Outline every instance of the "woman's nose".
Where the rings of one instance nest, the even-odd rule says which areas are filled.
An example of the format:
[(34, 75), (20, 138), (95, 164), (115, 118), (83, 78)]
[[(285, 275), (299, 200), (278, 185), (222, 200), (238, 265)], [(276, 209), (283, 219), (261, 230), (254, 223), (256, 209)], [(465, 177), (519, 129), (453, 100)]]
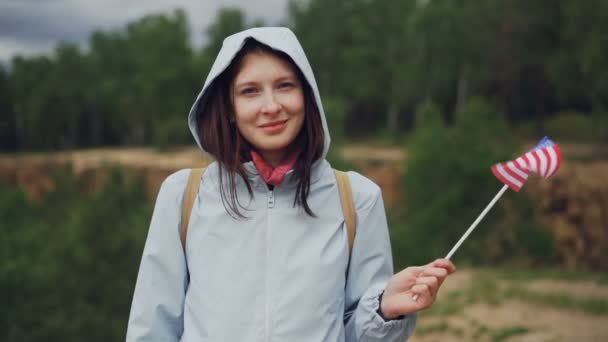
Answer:
[(264, 101), (263, 105), (261, 109), (262, 113), (271, 115), (279, 113), (281, 109), (281, 105), (280, 104), (275, 97), (275, 95), (271, 92), (268, 93), (264, 95)]

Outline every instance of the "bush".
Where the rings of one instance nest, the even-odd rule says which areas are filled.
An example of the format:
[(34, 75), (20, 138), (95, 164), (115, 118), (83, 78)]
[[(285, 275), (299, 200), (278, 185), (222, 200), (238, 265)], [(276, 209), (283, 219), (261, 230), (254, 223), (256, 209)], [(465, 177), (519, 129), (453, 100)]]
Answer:
[(151, 213), (151, 206), (147, 203), (141, 182), (117, 171), (112, 174), (105, 188), (96, 194), (88, 195), (80, 192), (70, 173), (55, 175), (56, 187), (40, 204), (29, 203), (20, 189), (0, 188), (0, 216), (4, 225), (2, 231), (2, 258), (0, 262), (0, 288), (5, 296), (3, 312), (10, 312), (10, 315), (2, 315), (0, 322), (6, 329), (5, 337), (7, 341), (69, 340), (74, 341), (116, 341), (124, 338), (131, 300), (141, 253)]
[(323, 106), (332, 141), (332, 145), (334, 143), (339, 144), (344, 140), (345, 134), (345, 121), (347, 114), (347, 108), (346, 103), (342, 100), (338, 98), (332, 97), (325, 97), (323, 101)]
[[(454, 127), (444, 125), (440, 111), (431, 103), (424, 104), (416, 113), (416, 129), (410, 141), (404, 180), (405, 210), (401, 217), (396, 217), (397, 223), (393, 229), (396, 263), (400, 265), (425, 263), (438, 257), (443, 258), (503, 185), (494, 177), (489, 168), (492, 164), (510, 159), (516, 150), (505, 125), (496, 110), (480, 100), (472, 100), (456, 115)], [(516, 208), (513, 219), (509, 220), (508, 234), (503, 230), (494, 228), (506, 216), (500, 201), (478, 226), (476, 230), (459, 249), (456, 255), (460, 262), (464, 261), (479, 264), (502, 260), (518, 253), (525, 256), (531, 255), (529, 248), (533, 248), (542, 242), (526, 244), (512, 239), (511, 235), (524, 236), (518, 233), (521, 229), (539, 231), (529, 212), (523, 215)], [(508, 198), (507, 193), (502, 200), (503, 204)]]
[(543, 123), (544, 133), (557, 141), (591, 141), (599, 138), (600, 133), (595, 126), (593, 118), (591, 116), (575, 112), (562, 112), (547, 120)]
[(173, 146), (190, 144), (194, 141), (189, 129), (186, 116), (174, 116), (163, 120), (156, 120), (154, 126), (154, 145), (161, 150), (165, 150)]
[(592, 113), (591, 118), (593, 125), (595, 134), (598, 138), (604, 142), (608, 142), (608, 110), (602, 109), (598, 109)]

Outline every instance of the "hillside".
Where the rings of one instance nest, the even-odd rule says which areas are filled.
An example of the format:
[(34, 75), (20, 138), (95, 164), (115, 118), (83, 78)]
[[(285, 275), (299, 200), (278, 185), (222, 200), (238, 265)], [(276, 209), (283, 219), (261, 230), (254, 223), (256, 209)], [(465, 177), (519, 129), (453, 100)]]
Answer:
[[(578, 144), (560, 144), (565, 159), (561, 170), (548, 182), (531, 177), (522, 193), (529, 195), (538, 203), (536, 215), (552, 234), (556, 242), (560, 264), (570, 269), (608, 270), (608, 215), (608, 149), (603, 146)], [(148, 198), (153, 201), (163, 179), (176, 170), (206, 165), (209, 161), (197, 148), (190, 147), (161, 152), (148, 148), (98, 149), (42, 154), (0, 155), (0, 184), (18, 184), (24, 187), (29, 197), (34, 200), (53, 187), (52, 173), (62, 169), (67, 163), (85, 191), (93, 191), (101, 186), (108, 175), (112, 166), (123, 167), (144, 178)], [(339, 155), (377, 183), (382, 189), (385, 202), (389, 208), (396, 208), (408, 195), (401, 190), (400, 178), (405, 171), (404, 162), (408, 152), (398, 148), (380, 148), (356, 146), (349, 146), (341, 149)], [(509, 200), (503, 200), (500, 204), (508, 206)], [(501, 185), (497, 182), (497, 191)]]

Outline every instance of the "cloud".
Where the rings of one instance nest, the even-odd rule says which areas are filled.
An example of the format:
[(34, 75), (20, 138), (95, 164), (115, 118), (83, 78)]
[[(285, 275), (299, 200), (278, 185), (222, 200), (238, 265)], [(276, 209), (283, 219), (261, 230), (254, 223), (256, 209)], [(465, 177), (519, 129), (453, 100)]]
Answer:
[(287, 0), (232, 0), (218, 1), (196, 0), (21, 0), (19, 1), (0, 1), (0, 60), (6, 61), (16, 54), (28, 55), (49, 52), (60, 41), (74, 42), (84, 47), (91, 33), (96, 30), (110, 30), (122, 28), (129, 22), (148, 14), (172, 12), (176, 8), (184, 8), (190, 23), (193, 43), (199, 46), (205, 42), (204, 30), (213, 22), (216, 13), (222, 7), (240, 7), (250, 20), (261, 18), (268, 24), (277, 24), (284, 20), (286, 13)]

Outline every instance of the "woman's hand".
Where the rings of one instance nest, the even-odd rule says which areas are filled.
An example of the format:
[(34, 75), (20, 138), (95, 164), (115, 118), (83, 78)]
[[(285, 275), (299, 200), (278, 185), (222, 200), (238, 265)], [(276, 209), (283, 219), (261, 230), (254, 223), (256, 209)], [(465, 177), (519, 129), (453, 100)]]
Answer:
[[(437, 293), (441, 285), (447, 276), (455, 271), (455, 266), (449, 259), (438, 259), (424, 266), (410, 267), (406, 268), (392, 277), (386, 287), (380, 305), (380, 309), (383, 316), (387, 319), (394, 319), (400, 316), (409, 314), (429, 308), (435, 301)], [(414, 301), (414, 296), (418, 297)]]

